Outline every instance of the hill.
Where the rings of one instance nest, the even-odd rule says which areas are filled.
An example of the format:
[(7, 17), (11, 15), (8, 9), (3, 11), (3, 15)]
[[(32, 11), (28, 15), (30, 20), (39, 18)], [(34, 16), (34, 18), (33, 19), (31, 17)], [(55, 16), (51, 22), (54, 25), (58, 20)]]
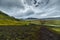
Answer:
[(15, 18), (10, 16), (6, 14), (1, 11), (0, 12), (0, 20), (5, 20), (10, 19), (11, 20), (15, 20)]
[(1, 11), (0, 12), (0, 25), (18, 25), (20, 23), (17, 21), (21, 21), (20, 20), (10, 16)]

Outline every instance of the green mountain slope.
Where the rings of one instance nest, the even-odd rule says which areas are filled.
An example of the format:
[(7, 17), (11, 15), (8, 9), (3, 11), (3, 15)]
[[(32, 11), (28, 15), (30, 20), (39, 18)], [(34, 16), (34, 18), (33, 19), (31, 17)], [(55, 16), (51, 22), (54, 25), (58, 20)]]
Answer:
[(10, 16), (6, 14), (1, 11), (0, 12), (0, 20), (1, 20), (5, 19), (3, 20), (8, 19), (13, 20), (14, 19), (15, 21), (15, 18), (11, 17)]
[(17, 20), (19, 19), (15, 19), (15, 18), (10, 16), (6, 14), (1, 11), (0, 12), (0, 25), (18, 25), (19, 23)]

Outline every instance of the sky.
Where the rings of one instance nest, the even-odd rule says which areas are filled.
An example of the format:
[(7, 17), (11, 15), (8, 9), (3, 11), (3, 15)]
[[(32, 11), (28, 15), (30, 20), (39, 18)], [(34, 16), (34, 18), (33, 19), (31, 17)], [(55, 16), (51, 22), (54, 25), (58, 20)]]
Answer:
[(56, 17), (60, 17), (60, 0), (0, 0), (0, 10), (11, 16), (12, 16), (16, 18), (32, 18), (30, 17), (35, 18), (49, 18)]

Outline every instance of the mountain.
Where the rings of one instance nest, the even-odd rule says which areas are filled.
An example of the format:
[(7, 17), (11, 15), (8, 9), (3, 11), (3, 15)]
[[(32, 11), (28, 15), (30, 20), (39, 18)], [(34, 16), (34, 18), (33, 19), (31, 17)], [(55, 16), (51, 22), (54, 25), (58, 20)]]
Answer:
[(43, 18), (40, 20), (60, 20), (60, 17), (53, 17), (51, 18)]
[(5, 13), (1, 11), (0, 12), (0, 20), (3, 20), (8, 19), (12, 20), (21, 21), (19, 19), (15, 18), (12, 16), (10, 16)]
[(11, 20), (15, 19), (15, 18), (8, 15), (1, 11), (0, 12), (0, 20), (5, 20), (10, 19)]
[(60, 18), (60, 17), (56, 17), (48, 18), (36, 18), (30, 17), (32, 18), (25, 18), (28, 20), (59, 20)]
[(5, 13), (1, 11), (0, 12), (0, 25), (12, 25), (19, 24), (18, 20), (19, 22), (20, 20), (10, 16)]
[(38, 18), (25, 18), (28, 20), (38, 20)]

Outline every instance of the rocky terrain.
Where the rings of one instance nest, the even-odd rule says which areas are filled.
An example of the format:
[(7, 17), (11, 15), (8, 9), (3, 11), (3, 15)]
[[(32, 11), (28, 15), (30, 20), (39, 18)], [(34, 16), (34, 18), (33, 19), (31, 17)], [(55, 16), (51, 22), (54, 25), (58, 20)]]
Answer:
[[(38, 40), (60, 40), (60, 35), (55, 33), (53, 30), (50, 30), (46, 27), (44, 26), (40, 28), (40, 31), (38, 35), (39, 37)], [(39, 34), (40, 34), (41, 35), (39, 35)]]

